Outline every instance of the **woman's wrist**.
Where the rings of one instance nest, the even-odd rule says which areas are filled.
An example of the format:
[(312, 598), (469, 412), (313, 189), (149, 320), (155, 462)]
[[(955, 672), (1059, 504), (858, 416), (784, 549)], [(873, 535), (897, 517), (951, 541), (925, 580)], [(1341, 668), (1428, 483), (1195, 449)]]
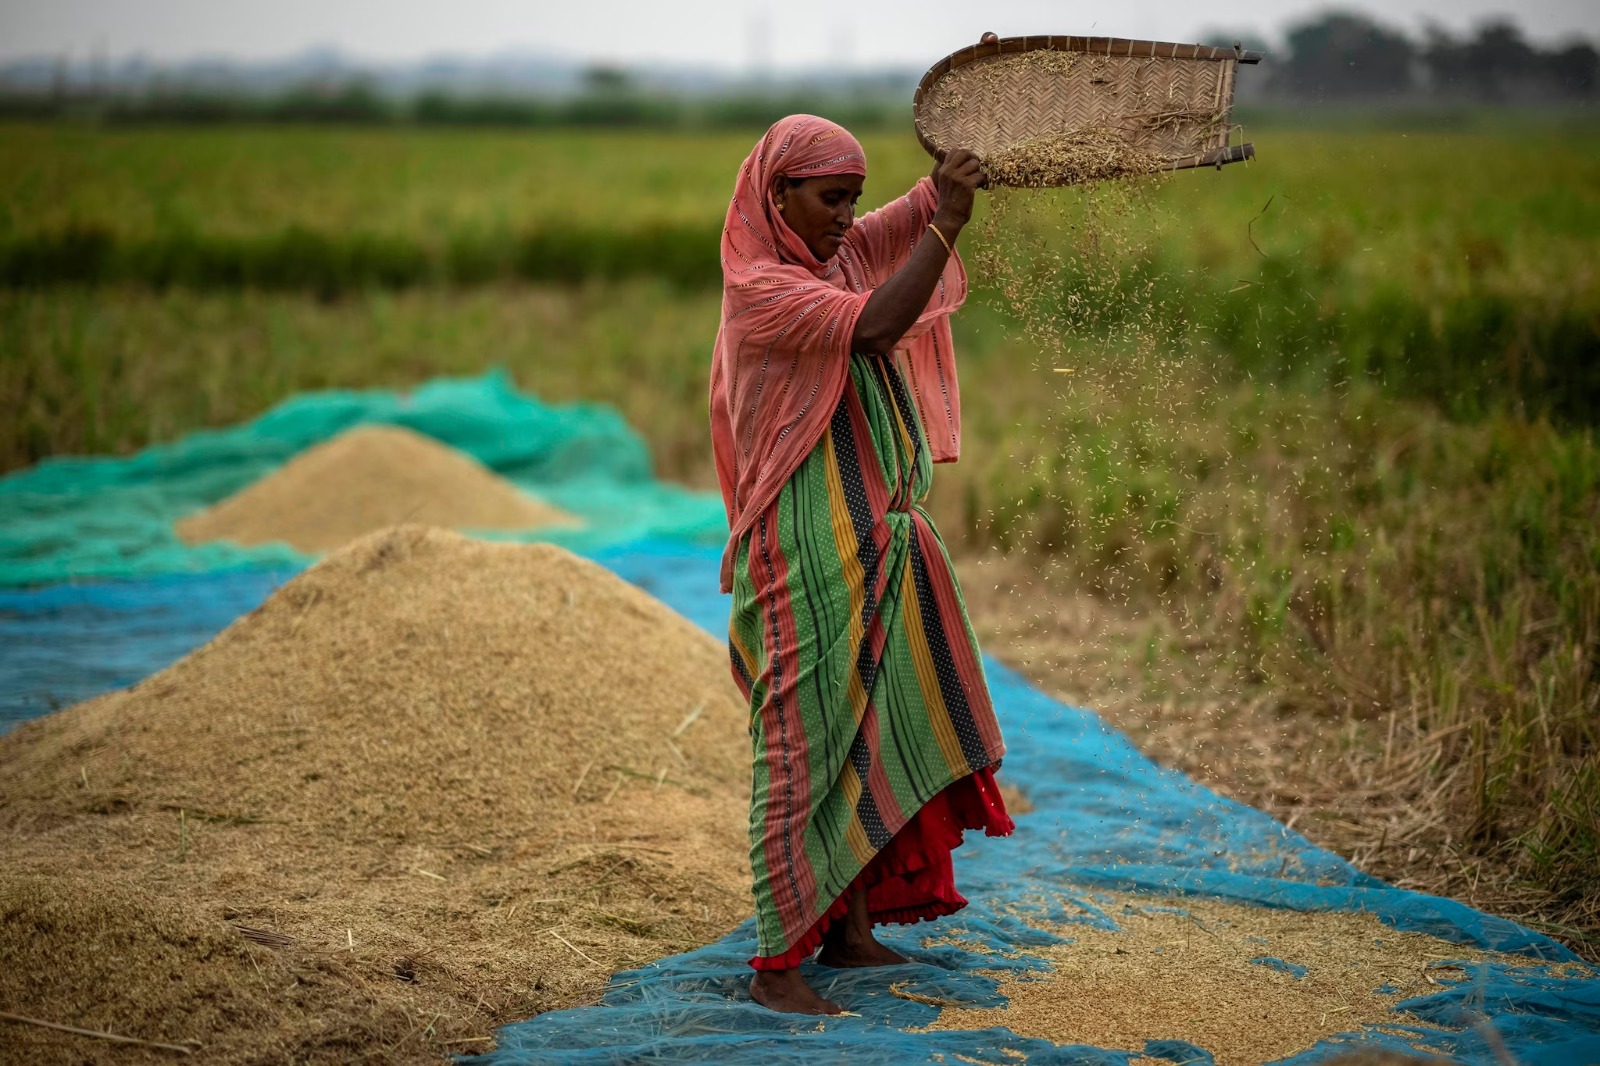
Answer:
[(937, 211), (934, 216), (932, 222), (949, 242), (953, 243), (967, 220), (943, 211)]

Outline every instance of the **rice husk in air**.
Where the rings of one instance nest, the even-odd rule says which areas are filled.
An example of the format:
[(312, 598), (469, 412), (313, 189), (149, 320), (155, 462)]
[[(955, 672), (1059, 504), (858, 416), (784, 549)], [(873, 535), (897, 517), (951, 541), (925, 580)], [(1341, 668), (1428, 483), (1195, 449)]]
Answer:
[[(1053, 967), (1045, 974), (1003, 975), (999, 991), (1008, 1005), (989, 1009), (945, 1008), (930, 1028), (966, 1030), (1003, 1026), (1018, 1034), (1058, 1043), (1140, 1052), (1150, 1040), (1184, 1040), (1211, 1053), (1218, 1066), (1248, 1066), (1282, 1059), (1343, 1034), (1385, 1028), (1425, 1031), (1437, 1027), (1393, 1008), (1401, 1002), (1468, 977), (1475, 965), (1490, 962), (1535, 969), (1534, 960), (1474, 950), (1421, 934), (1400, 932), (1367, 913), (1296, 912), (1187, 897), (1169, 899), (1122, 893), (1100, 892), (1067, 907), (1085, 919), (1047, 926), (1068, 942), (1035, 950)], [(1105, 917), (1118, 928), (1104, 928)]]
[[(155, 1042), (204, 1045), (204, 1062), (440, 1061), (447, 1054), (490, 1049), (495, 1026), (592, 997), (612, 972), (717, 939), (749, 913), (747, 820), (749, 757), (746, 717), (719, 641), (608, 571), (552, 546), (477, 542), (445, 531), (403, 526), (361, 539), (306, 571), (203, 648), (142, 683), (30, 723), (1, 738), (0, 1005), (13, 1014)], [(30, 1063), (170, 1061), (176, 1053), (0, 1021), (5, 1044)]]
[(359, 426), (297, 455), (285, 465), (224, 500), (175, 524), (179, 537), (188, 544), (222, 539), (247, 546), (281, 541), (309, 554), (329, 551), (366, 534), (395, 524), (412, 523), (462, 530), (523, 530), (580, 523), (571, 515), (530, 496), (468, 456), (433, 439), (400, 426)]

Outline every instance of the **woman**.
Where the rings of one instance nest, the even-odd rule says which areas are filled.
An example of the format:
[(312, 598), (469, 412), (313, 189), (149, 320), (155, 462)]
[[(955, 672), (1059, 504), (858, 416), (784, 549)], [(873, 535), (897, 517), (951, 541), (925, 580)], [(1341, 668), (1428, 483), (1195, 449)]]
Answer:
[(1013, 829), (992, 777), (1004, 750), (972, 635), (945, 549), (922, 507), (934, 462), (955, 460), (959, 445), (959, 403), (948, 318), (966, 298), (966, 277), (953, 248), (983, 177), (975, 155), (955, 150), (901, 199), (856, 221), (867, 161), (855, 137), (826, 119), (797, 114), (774, 124), (742, 165), (721, 238), (725, 301), (713, 358), (710, 412), (715, 459), (731, 527), (720, 580), (733, 597), (729, 651), (736, 680), (750, 702), (755, 764), (750, 828), (759, 942), (750, 995), (773, 1010), (822, 1015), (841, 1010), (808, 987), (797, 967), (820, 947), (820, 963), (850, 968), (908, 961), (872, 937), (872, 924), (930, 920), (966, 905), (954, 884), (950, 854), (967, 828), (1002, 836)]

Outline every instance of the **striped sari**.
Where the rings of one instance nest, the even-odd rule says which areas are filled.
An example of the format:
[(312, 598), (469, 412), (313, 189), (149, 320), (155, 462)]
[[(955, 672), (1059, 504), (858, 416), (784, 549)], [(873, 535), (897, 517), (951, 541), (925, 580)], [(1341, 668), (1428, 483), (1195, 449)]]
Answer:
[(756, 968), (788, 968), (807, 958), (854, 891), (865, 891), (874, 923), (930, 920), (966, 905), (955, 888), (949, 853), (969, 828), (1000, 836), (1013, 828), (991, 776), (1004, 751), (975, 643), (945, 548), (921, 505), (930, 487), (933, 466), (915, 406), (895, 357), (850, 356), (849, 382), (822, 438), (739, 543), (735, 559), (730, 651), (734, 676), (750, 702), (754, 768), (750, 833), (759, 944)]

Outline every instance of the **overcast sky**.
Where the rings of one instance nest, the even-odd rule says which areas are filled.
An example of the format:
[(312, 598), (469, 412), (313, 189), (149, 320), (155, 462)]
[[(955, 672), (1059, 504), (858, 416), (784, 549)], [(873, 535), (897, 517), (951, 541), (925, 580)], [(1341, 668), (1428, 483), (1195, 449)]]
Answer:
[[(1208, 27), (1254, 28), (1273, 40), (1287, 22), (1332, 6), (1319, 0), (1120, 0), (1102, 4), (1038, 0), (923, 0), (917, 3), (864, 0), (809, 4), (799, 0), (450, 0), (446, 3), (397, 0), (0, 0), (0, 58), (47, 54), (87, 58), (95, 48), (115, 57), (138, 53), (160, 60), (206, 55), (251, 59), (278, 57), (327, 45), (366, 60), (407, 60), (438, 54), (479, 55), (510, 50), (553, 52), (585, 59), (703, 65), (739, 69), (763, 60), (784, 68), (837, 62), (862, 68), (886, 64), (923, 66), (991, 28), (1003, 35), (1054, 32), (1176, 40), (1193, 39)], [(1595, 0), (1526, 0), (1513, 4), (1488, 0), (1359, 0), (1338, 7), (1360, 10), (1414, 31), (1430, 19), (1460, 31), (1494, 14), (1511, 13), (1533, 38), (1546, 41), (1576, 34), (1600, 39), (1600, 3)]]

